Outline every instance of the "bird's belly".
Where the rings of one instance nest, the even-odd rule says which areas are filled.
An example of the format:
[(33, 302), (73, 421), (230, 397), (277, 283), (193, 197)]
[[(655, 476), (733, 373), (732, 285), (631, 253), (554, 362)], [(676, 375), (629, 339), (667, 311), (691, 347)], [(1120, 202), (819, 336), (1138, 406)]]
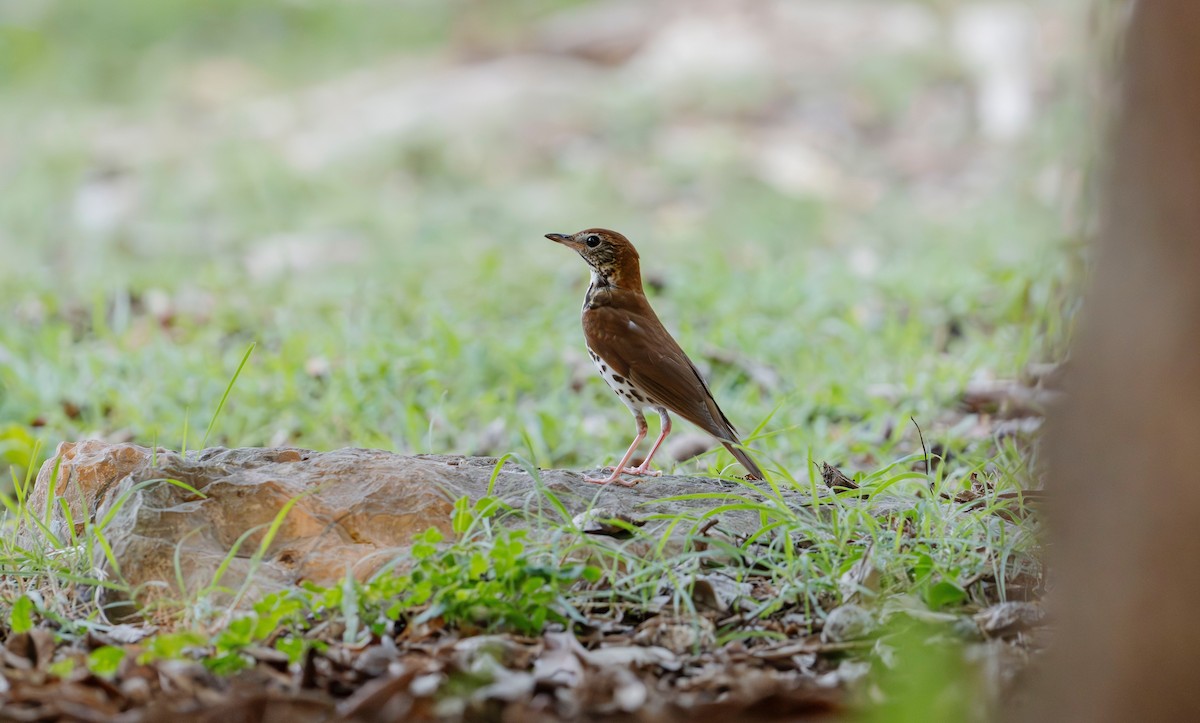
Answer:
[(640, 410), (647, 408), (657, 409), (660, 405), (641, 390), (631, 383), (629, 379), (618, 374), (598, 355), (589, 348), (589, 355), (603, 379), (629, 409), (636, 414)]

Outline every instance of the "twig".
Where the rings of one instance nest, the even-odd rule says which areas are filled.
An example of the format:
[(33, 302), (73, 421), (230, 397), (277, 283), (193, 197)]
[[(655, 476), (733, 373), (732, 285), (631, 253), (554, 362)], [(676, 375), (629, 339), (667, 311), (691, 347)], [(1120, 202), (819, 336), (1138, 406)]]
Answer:
[(773, 648), (766, 648), (754, 653), (755, 657), (763, 659), (790, 657), (795, 655), (811, 653), (818, 654), (834, 653), (873, 647), (875, 640), (852, 640), (850, 641), (828, 642), (814, 643), (810, 642), (792, 643), (786, 643)]
[[(923, 433), (919, 425), (916, 421), (914, 417), (910, 415), (910, 419), (916, 428), (918, 433), (924, 455), (925, 463), (925, 471), (928, 476), (932, 471), (930, 462), (930, 458), (923, 435)], [(930, 490), (932, 491), (935, 483), (930, 478)]]

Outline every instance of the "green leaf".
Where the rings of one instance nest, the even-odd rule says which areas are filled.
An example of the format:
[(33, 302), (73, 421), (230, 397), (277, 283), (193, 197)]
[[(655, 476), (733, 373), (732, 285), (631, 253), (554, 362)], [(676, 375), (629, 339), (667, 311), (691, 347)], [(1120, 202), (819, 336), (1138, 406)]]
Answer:
[(494, 516), (496, 512), (505, 505), (502, 501), (494, 497), (489, 496), (485, 496), (477, 500), (474, 506), (475, 515), (483, 520)]
[(18, 634), (24, 633), (30, 631), (34, 625), (33, 619), (34, 605), (33, 601), (26, 595), (22, 595), (13, 604), (10, 616), (9, 626), (13, 633)]
[(195, 632), (185, 631), (183, 632), (159, 634), (150, 639), (146, 649), (139, 657), (139, 662), (145, 663), (158, 659), (177, 659), (182, 658), (186, 649), (206, 646), (207, 639)]
[(412, 547), (412, 554), (415, 559), (420, 560), (428, 559), (434, 556), (437, 552), (436, 545), (444, 539), (440, 531), (435, 528), (429, 528), (424, 532), (417, 535), (414, 539), (414, 543)]
[(252, 634), (252, 640), (262, 640), (268, 637), (280, 624), (281, 617), (276, 614), (270, 614), (257, 618)]
[(457, 535), (461, 536), (470, 528), (472, 520), (472, 511), (470, 505), (470, 501), (468, 497), (462, 496), (455, 501), (452, 522), (452, 528)]
[(250, 666), (250, 662), (246, 659), (238, 652), (230, 652), (225, 654), (210, 658), (204, 660), (204, 665), (211, 671), (219, 675), (227, 675), (238, 672)]
[(91, 672), (100, 677), (110, 679), (115, 676), (127, 652), (122, 648), (110, 645), (106, 645), (92, 651), (87, 657), (87, 667)]
[(400, 601), (396, 601), (389, 606), (385, 612), (385, 616), (390, 620), (394, 621), (399, 619), (405, 609), (404, 605)]
[(359, 606), (359, 593), (356, 580), (348, 572), (342, 584), (343, 592), (343, 601), (341, 610), (345, 629), (342, 637), (347, 644), (353, 643), (357, 638), (360, 625)]
[(50, 674), (60, 678), (65, 678), (71, 674), (75, 668), (75, 661), (71, 658), (64, 658), (49, 665), (47, 670)]
[(413, 590), (409, 597), (409, 603), (414, 606), (423, 604), (429, 600), (433, 594), (433, 585), (430, 581), (426, 580), (418, 583), (413, 587)]
[(295, 664), (299, 663), (304, 657), (307, 647), (305, 639), (298, 636), (287, 635), (279, 638), (274, 645), (275, 649), (287, 655), (290, 663)]
[(919, 582), (931, 575), (934, 568), (934, 563), (930, 555), (923, 553), (919, 553), (913, 567), (913, 574), (915, 582)]
[(522, 592), (530, 596), (540, 590), (546, 584), (546, 580), (543, 578), (535, 576), (525, 580), (522, 586)]
[(472, 580), (478, 579), (487, 571), (489, 566), (486, 558), (480, 552), (476, 552), (471, 555), (469, 566), (469, 575)]
[(218, 649), (226, 651), (239, 649), (249, 645), (253, 642), (253, 636), (257, 623), (254, 616), (247, 615), (230, 621), (225, 629), (218, 634), (215, 642)]
[(938, 610), (948, 606), (960, 603), (966, 599), (966, 592), (956, 584), (943, 580), (925, 588), (924, 593), (925, 602), (932, 610)]

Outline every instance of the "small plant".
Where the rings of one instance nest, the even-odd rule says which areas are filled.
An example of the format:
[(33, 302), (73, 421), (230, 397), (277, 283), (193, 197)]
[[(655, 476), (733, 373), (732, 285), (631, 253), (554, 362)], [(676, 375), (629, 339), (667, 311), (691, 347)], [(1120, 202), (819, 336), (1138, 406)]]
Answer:
[[(490, 538), (482, 532), (443, 546), (444, 536), (434, 527), (416, 536), (411, 551), (411, 563), (406, 571), (385, 570), (364, 583), (349, 577), (337, 585), (325, 587), (306, 582), (298, 589), (270, 593), (255, 603), (250, 611), (222, 622), (211, 638), (194, 629), (162, 633), (148, 639), (138, 661), (187, 658), (198, 659), (217, 674), (231, 674), (254, 664), (248, 650), (255, 647), (271, 647), (286, 654), (291, 663), (298, 663), (311, 647), (324, 648), (325, 643), (308, 635), (320, 624), (332, 620), (344, 625), (346, 642), (356, 642), (360, 635), (383, 636), (396, 626), (420, 625), (439, 619), (446, 627), (475, 631), (506, 631), (535, 636), (549, 623), (568, 625), (585, 620), (568, 600), (576, 584), (598, 581), (601, 569), (583, 564), (562, 565), (545, 550), (530, 549), (525, 530), (502, 531)], [(466, 533), (499, 507), (488, 497), (472, 506), (465, 497), (456, 503), (455, 527)], [(104, 653), (88, 667), (99, 675), (121, 662), (114, 654)], [(14, 615), (32, 615), (32, 602), (27, 602), (14, 607)]]
[(439, 552), (437, 544), (443, 540), (440, 532), (431, 528), (419, 537), (413, 547), (414, 567), (406, 576), (408, 590), (406, 595), (389, 608), (387, 616), (398, 620), (409, 610), (425, 607), (411, 622), (420, 623), (439, 617), (449, 625), (491, 630), (505, 629), (527, 634), (537, 634), (549, 622), (568, 624), (573, 620), (584, 621), (564, 595), (577, 581), (595, 582), (600, 576), (599, 568), (578, 564), (560, 566), (554, 561), (527, 554), (525, 530), (503, 531), (486, 545), (455, 544)]
[(15, 634), (20, 634), (30, 631), (33, 627), (34, 623), (33, 618), (34, 604), (30, 597), (26, 595), (22, 595), (13, 603), (8, 620), (10, 630)]
[(121, 663), (126, 658), (126, 651), (122, 648), (109, 645), (105, 645), (94, 650), (87, 656), (87, 666), (90, 671), (99, 677), (111, 679), (115, 676)]

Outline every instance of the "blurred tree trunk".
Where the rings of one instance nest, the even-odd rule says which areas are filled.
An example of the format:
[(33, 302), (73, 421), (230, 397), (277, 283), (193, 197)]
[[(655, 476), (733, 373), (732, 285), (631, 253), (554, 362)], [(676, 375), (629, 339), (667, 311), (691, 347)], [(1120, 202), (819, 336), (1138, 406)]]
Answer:
[(1196, 0), (1144, 0), (1136, 4), (1126, 41), (1119, 115), (1109, 151), (1096, 266), (1073, 351), (1067, 403), (1051, 420), (1048, 437), (1050, 460), (1047, 486), (1055, 495), (1053, 539), (1054, 610), (1058, 628), (1035, 715), (1015, 716), (1020, 720), (1111, 722), (1200, 720), (1200, 468), (1200, 3)]

